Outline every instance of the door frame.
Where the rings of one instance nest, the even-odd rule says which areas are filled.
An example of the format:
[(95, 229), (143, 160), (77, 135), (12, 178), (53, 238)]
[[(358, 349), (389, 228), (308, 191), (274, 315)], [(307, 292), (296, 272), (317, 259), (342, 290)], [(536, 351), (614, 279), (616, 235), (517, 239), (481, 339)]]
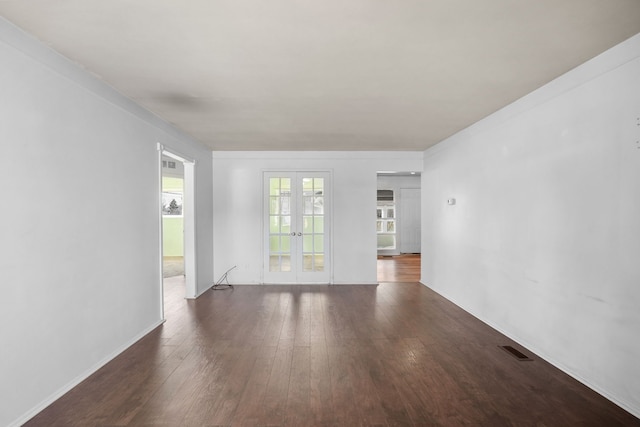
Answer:
[[(262, 241), (262, 255), (263, 265), (261, 271), (261, 282), (264, 285), (281, 284), (293, 285), (298, 284), (307, 284), (311, 285), (315, 284), (330, 285), (334, 283), (333, 250), (333, 213), (333, 193), (334, 189), (333, 182), (333, 169), (320, 169), (316, 168), (306, 169), (292, 169), (276, 168), (274, 169), (262, 169), (261, 173), (262, 177), (262, 229), (262, 233), (261, 237)], [(268, 252), (267, 243), (265, 237), (267, 234), (266, 222), (265, 217), (268, 216), (265, 189), (267, 185), (267, 175), (274, 173), (290, 174), (307, 173), (320, 173), (328, 175), (328, 185), (325, 183), (329, 195), (328, 204), (325, 208), (329, 216), (328, 231), (328, 254), (325, 254), (328, 260), (329, 266), (327, 273), (328, 280), (319, 282), (267, 282), (265, 276), (268, 264)]]
[(402, 249), (407, 249), (407, 243), (403, 237), (403, 236), (407, 229), (406, 225), (407, 225), (407, 196), (409, 192), (417, 194), (418, 208), (418, 219), (417, 224), (421, 231), (420, 215), (421, 197), (421, 188), (400, 188), (397, 207), (398, 214), (397, 215), (399, 223), (397, 238), (398, 250), (401, 253), (421, 253), (421, 240), (420, 233), (418, 233), (418, 252), (412, 251), (407, 251)]
[(164, 319), (164, 289), (163, 266), (163, 232), (162, 209), (162, 158), (164, 155), (184, 164), (184, 196), (183, 200), (184, 254), (185, 282), (185, 299), (194, 299), (197, 295), (196, 282), (197, 284), (196, 251), (196, 235), (195, 231), (196, 227), (195, 199), (196, 195), (195, 186), (195, 171), (196, 161), (179, 153), (171, 148), (157, 143), (159, 180), (158, 186), (159, 206), (158, 212), (159, 216), (159, 260), (160, 282), (160, 296), (161, 318)]

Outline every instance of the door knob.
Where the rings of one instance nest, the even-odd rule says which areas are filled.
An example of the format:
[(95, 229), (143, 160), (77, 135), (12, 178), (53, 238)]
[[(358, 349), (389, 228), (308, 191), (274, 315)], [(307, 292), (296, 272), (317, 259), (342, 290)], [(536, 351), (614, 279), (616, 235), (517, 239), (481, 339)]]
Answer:
[(297, 233), (298, 236), (302, 236), (302, 233), (300, 232)]

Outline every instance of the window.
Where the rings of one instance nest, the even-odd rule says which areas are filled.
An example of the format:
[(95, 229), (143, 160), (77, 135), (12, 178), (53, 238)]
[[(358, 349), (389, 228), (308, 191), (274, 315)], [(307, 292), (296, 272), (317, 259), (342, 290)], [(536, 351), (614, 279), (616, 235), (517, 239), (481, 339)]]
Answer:
[(377, 246), (378, 250), (391, 250), (396, 249), (396, 216), (395, 211), (396, 209), (393, 190), (378, 190), (377, 195), (377, 221), (376, 225), (377, 235)]

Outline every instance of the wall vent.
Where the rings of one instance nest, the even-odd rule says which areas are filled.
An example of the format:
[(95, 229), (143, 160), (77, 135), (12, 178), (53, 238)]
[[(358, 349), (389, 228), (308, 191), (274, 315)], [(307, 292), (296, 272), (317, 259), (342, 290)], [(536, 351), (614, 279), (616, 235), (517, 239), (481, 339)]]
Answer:
[(530, 358), (529, 357), (513, 347), (508, 345), (504, 345), (506, 346), (498, 346), (501, 348), (506, 351), (518, 360), (521, 361), (530, 361), (534, 360)]

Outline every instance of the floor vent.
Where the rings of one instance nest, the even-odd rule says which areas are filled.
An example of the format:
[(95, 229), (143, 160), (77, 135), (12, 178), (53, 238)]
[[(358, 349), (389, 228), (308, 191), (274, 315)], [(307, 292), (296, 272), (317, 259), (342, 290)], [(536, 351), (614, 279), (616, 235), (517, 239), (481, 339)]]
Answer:
[(506, 351), (520, 361), (530, 361), (534, 360), (530, 358), (518, 350), (512, 347), (512, 346), (504, 345), (506, 346), (501, 346), (499, 347)]

